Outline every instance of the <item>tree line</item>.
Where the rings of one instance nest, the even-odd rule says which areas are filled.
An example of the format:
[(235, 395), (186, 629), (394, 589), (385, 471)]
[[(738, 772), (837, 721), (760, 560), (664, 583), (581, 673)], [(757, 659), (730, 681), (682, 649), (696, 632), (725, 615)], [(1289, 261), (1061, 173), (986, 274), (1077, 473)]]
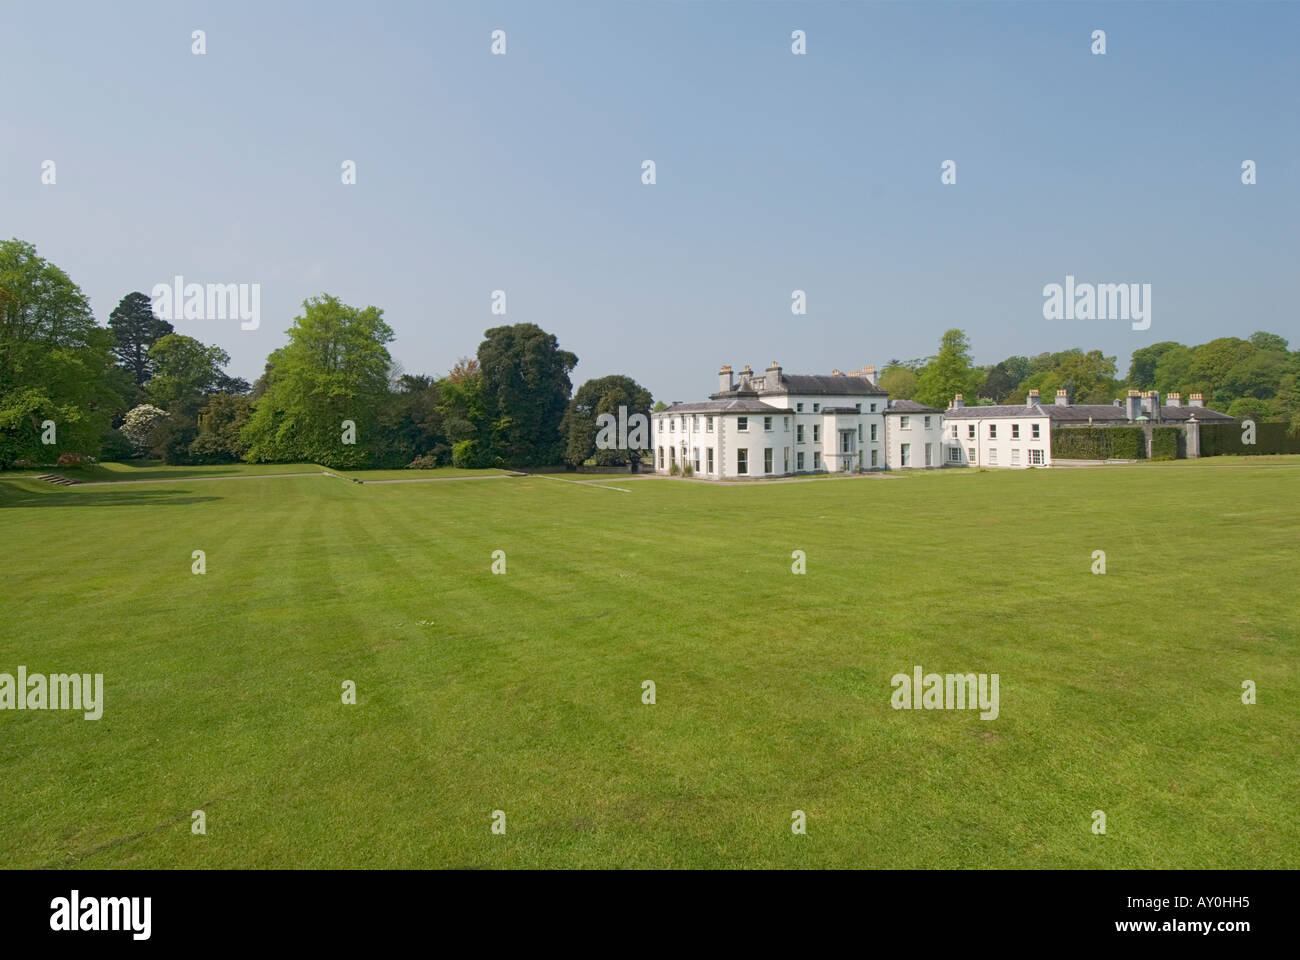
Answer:
[(626, 464), (637, 458), (630, 450), (596, 450), (596, 421), (601, 413), (650, 412), (651, 393), (626, 375), (588, 380), (574, 393), (569, 375), (579, 360), (536, 324), (518, 324), (487, 329), (475, 358), (462, 358), (443, 376), (404, 373), (387, 349), (395, 336), (377, 306), (353, 307), (328, 294), (306, 300), (288, 331), (288, 343), (268, 356), (262, 375), (252, 383), (225, 373), (230, 356), (222, 349), (181, 334), (154, 313), (149, 297), (137, 291), (125, 294), (102, 327), (96, 323), (85, 295), (63, 270), (40, 257), (32, 245), (15, 239), (0, 243), (0, 469), (93, 457), (108, 459), (148, 458), (174, 464), (304, 461), (339, 468), (426, 466), (529, 467), (584, 463)]
[[(395, 335), (377, 306), (353, 307), (327, 294), (306, 300), (288, 331), (288, 343), (268, 356), (263, 373), (251, 384), (224, 371), (231, 358), (223, 349), (175, 332), (140, 291), (126, 294), (100, 327), (83, 292), (62, 269), (40, 257), (32, 245), (16, 239), (0, 243), (0, 469), (88, 457), (157, 459), (168, 463), (313, 462), (337, 468), (461, 466), (636, 465), (638, 451), (596, 448), (599, 415), (648, 413), (656, 406), (649, 391), (627, 375), (590, 379), (574, 391), (570, 376), (579, 359), (533, 323), (488, 328), (474, 358), (462, 358), (443, 376), (405, 373), (388, 351)], [(1208, 406), (1260, 421), (1285, 421), (1300, 431), (1300, 354), (1274, 333), (1222, 338), (1192, 347), (1168, 340), (1135, 350), (1126, 379), (1117, 378), (1115, 358), (1077, 348), (975, 366), (966, 334), (947, 330), (934, 357), (886, 364), (878, 382), (893, 396), (943, 408), (960, 392), (968, 404), (1021, 403), (1033, 387), (1049, 399), (1062, 387), (1074, 402), (1105, 403), (1128, 388), (1202, 392)]]
[(1300, 351), (1290, 350), (1286, 338), (1260, 330), (1247, 338), (1223, 337), (1192, 346), (1166, 340), (1134, 350), (1126, 376), (1117, 376), (1116, 357), (1077, 348), (1028, 356), (1012, 356), (992, 365), (973, 365), (969, 340), (961, 329), (946, 331), (935, 356), (911, 361), (892, 359), (882, 372), (878, 383), (893, 396), (946, 408), (956, 394), (962, 394), (967, 405), (1024, 404), (1030, 389), (1037, 389), (1048, 403), (1064, 388), (1072, 403), (1108, 403), (1132, 389), (1158, 391), (1163, 397), (1172, 392), (1203, 394), (1205, 405), (1238, 418), (1289, 424), (1292, 432), (1300, 432)]

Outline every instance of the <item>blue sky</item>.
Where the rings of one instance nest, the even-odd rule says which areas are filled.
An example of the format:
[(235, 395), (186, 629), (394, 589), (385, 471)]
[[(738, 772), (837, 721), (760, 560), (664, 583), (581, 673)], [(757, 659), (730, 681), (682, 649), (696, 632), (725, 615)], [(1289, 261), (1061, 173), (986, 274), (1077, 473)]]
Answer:
[[(581, 358), (574, 380), (626, 372), (664, 401), (697, 399), (714, 388), (717, 366), (781, 362), (788, 372), (821, 372), (932, 354), (944, 329), (965, 328), (979, 362), (1079, 345), (1118, 355), (1121, 374), (1134, 348), (1169, 338), (1189, 342), (1268, 329), (1300, 342), (1296, 289), (1300, 190), (1300, 7), (1294, 4), (802, 3), (142, 3), (0, 3), (0, 143), (0, 234), (29, 240), (84, 288), (101, 323), (124, 293), (171, 281), (262, 284), (262, 328), (242, 332), (237, 321), (178, 321), (178, 330), (228, 350), (232, 372), (253, 379), (306, 298), (326, 290), (353, 304), (380, 306), (398, 335), (390, 350), (408, 372), (443, 373), (499, 322), (536, 322)], [(1070, 273), (1080, 281), (1151, 283), (1152, 327), (1137, 333), (1126, 321), (1044, 321), (1042, 288)], [(790, 314), (791, 290), (807, 291), (808, 316)], [(508, 316), (490, 315), (492, 290), (507, 291)], [(791, 55), (791, 30), (806, 30), (808, 55)], [(1240, 184), (1242, 160), (1257, 162), (1258, 185)], [(507, 55), (490, 55), (492, 30), (506, 30)], [(340, 163), (357, 161), (357, 185), (340, 184)], [(957, 161), (957, 185), (940, 184), (940, 163)], [(1107, 55), (1090, 54), (1092, 30), (1106, 30)], [(41, 161), (56, 160), (57, 184), (41, 184)], [(207, 54), (191, 54), (191, 30), (206, 31)], [(641, 184), (642, 160), (656, 161), (657, 184)]]

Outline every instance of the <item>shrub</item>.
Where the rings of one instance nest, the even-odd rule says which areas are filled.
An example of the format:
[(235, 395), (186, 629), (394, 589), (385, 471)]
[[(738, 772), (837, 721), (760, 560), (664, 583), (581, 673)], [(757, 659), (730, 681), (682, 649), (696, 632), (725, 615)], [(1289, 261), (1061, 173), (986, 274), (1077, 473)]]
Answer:
[(1152, 432), (1152, 441), (1151, 460), (1173, 460), (1178, 457), (1182, 430), (1177, 427), (1171, 427), (1155, 426)]
[(1066, 427), (1053, 430), (1051, 437), (1053, 458), (1098, 460), (1115, 459), (1145, 459), (1145, 436), (1142, 426), (1114, 426), (1110, 427)]
[(1243, 444), (1244, 429), (1242, 423), (1224, 423), (1202, 424), (1200, 428), (1201, 452), (1202, 457), (1229, 454), (1277, 454), (1300, 453), (1300, 437), (1292, 432), (1287, 422), (1265, 423), (1255, 422), (1255, 445)]
[(135, 454), (129, 439), (119, 429), (109, 429), (102, 434), (100, 460), (111, 461), (121, 461), (131, 459)]
[(689, 463), (683, 465), (681, 469), (682, 476), (689, 477), (693, 476), (693, 468)]
[(478, 440), (472, 439), (455, 442), (452, 448), (452, 464), (458, 468), (471, 469), (479, 469), (489, 466), (487, 455)]
[(673, 462), (669, 469), (669, 474), (672, 476), (678, 476), (681, 472), (680, 468), (677, 463)]

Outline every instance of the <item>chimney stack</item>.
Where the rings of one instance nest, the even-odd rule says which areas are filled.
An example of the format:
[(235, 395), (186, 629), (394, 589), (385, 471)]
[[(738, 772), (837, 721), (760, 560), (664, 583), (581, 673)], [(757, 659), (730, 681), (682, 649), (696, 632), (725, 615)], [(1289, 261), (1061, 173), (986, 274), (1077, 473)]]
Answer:
[(964, 407), (964, 399), (962, 394), (956, 394), (952, 403), (952, 407), (956, 408), (960, 408)]
[(1165, 403), (1169, 406), (1177, 408), (1181, 407), (1181, 394), (1178, 392), (1171, 392), (1166, 397)]
[(1193, 393), (1189, 395), (1188, 406), (1193, 407), (1204, 407), (1203, 395), (1200, 393)]
[(1140, 413), (1140, 405), (1141, 397), (1139, 391), (1131, 388), (1127, 393), (1125, 406), (1126, 412), (1126, 418), (1130, 421), (1136, 421)]
[(719, 372), (719, 392), (728, 392), (734, 389), (734, 385), (732, 369), (731, 365), (723, 365)]
[(1159, 419), (1159, 396), (1156, 391), (1152, 390), (1142, 394), (1141, 400), (1141, 410), (1149, 419), (1154, 421)]
[(871, 381), (874, 385), (876, 382), (876, 367), (873, 365), (869, 365), (862, 368), (861, 375)]
[(781, 367), (774, 359), (765, 372), (764, 390), (768, 392), (773, 392), (779, 389), (781, 372)]
[(752, 368), (747, 363), (739, 373), (739, 389), (743, 390), (747, 390), (751, 389)]
[(1069, 401), (1067, 391), (1064, 389), (1058, 389), (1056, 392), (1055, 401), (1055, 405), (1060, 406), (1069, 406)]
[(1040, 393), (1038, 389), (1029, 389), (1027, 397), (1027, 405), (1034, 407), (1038, 407), (1040, 404)]

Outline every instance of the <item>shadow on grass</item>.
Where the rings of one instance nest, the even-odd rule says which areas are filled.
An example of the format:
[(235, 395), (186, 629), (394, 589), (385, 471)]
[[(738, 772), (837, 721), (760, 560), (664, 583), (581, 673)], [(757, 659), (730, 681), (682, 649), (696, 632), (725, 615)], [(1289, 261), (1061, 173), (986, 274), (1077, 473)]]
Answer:
[(217, 496), (177, 496), (186, 491), (97, 491), (73, 492), (67, 488), (61, 490), (24, 496), (13, 495), (0, 497), (0, 508), (77, 507), (187, 505), (220, 500)]

